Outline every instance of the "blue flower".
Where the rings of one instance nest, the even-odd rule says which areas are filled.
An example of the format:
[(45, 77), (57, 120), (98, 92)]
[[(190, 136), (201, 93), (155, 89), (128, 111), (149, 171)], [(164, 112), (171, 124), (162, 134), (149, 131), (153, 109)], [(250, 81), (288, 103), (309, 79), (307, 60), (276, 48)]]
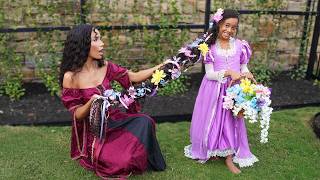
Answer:
[(164, 86), (168, 83), (166, 81), (162, 79), (163, 80), (160, 80), (159, 84), (160, 82), (160, 85)]
[(236, 103), (239, 104), (243, 103), (245, 100), (242, 96), (237, 96), (235, 99)]
[(198, 46), (202, 41), (203, 43), (203, 39), (198, 38), (189, 45), (187, 46), (191, 48), (198, 47)]
[(135, 94), (139, 97), (143, 97), (145, 94), (145, 89), (143, 88), (137, 88), (137, 94)]
[(255, 97), (251, 99), (250, 104), (251, 107), (257, 110), (258, 109), (257, 102), (257, 98)]

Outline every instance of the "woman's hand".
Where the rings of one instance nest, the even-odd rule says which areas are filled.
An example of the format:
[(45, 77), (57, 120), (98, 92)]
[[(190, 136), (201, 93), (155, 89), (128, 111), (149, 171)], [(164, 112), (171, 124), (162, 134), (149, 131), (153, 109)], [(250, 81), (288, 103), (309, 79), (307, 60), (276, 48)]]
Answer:
[(155, 65), (155, 70), (159, 69), (163, 66), (171, 62), (170, 61), (168, 58), (167, 60), (166, 60), (160, 64), (156, 66)]
[(103, 98), (103, 96), (97, 94), (93, 94), (95, 95), (92, 95), (90, 100), (91, 100), (92, 103), (95, 99)]
[(89, 115), (90, 111), (90, 109), (91, 105), (94, 100), (99, 98), (103, 96), (97, 95), (99, 94), (95, 94), (91, 96), (90, 100), (86, 102), (87, 103), (83, 105), (78, 107), (77, 109), (76, 107), (74, 114), (75, 112), (75, 117), (78, 121), (79, 120), (86, 118)]

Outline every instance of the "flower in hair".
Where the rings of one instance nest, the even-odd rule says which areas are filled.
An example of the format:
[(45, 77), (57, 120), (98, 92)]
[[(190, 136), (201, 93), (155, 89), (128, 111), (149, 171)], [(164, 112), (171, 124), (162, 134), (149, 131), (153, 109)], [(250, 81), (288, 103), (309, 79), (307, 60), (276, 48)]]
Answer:
[(223, 12), (224, 12), (222, 8), (219, 8), (215, 14), (213, 15), (212, 20), (213, 21), (215, 21), (217, 23), (224, 17), (222, 16)]

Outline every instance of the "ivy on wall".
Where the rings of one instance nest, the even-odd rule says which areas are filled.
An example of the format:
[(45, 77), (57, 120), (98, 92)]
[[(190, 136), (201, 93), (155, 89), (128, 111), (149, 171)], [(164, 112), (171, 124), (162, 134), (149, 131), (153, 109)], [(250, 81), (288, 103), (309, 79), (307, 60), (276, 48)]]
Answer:
[(0, 34), (0, 55), (1, 53), (0, 60), (0, 95), (4, 94), (9, 96), (11, 100), (13, 100), (18, 99), (24, 95), (25, 91), (25, 90), (22, 86), (22, 75), (21, 71), (22, 65), (22, 60), (21, 56), (20, 56), (14, 52), (14, 47), (11, 46), (9, 42), (13, 39), (11, 34)]
[[(133, 70), (149, 67), (159, 63), (169, 56), (175, 54), (180, 47), (198, 35), (191, 30), (168, 29), (168, 25), (175, 25), (186, 22), (194, 23), (203, 21), (201, 13), (204, 9), (200, 4), (205, 1), (145, 0), (147, 1), (131, 0), (112, 1), (95, 0), (85, 2), (84, 13), (86, 22), (98, 25), (161, 24), (162, 30), (123, 30), (101, 31), (106, 47), (105, 51), (106, 59), (114, 61)], [(21, 70), (25, 61), (32, 62), (37, 76), (46, 86), (52, 95), (58, 95), (60, 90), (58, 84), (58, 66), (62, 57), (61, 53), (66, 32), (55, 31), (53, 32), (45, 32), (29, 33), (22, 37), (18, 34), (0, 34), (0, 52), (1, 56), (0, 69), (0, 94), (5, 94), (14, 99), (20, 98), (24, 93), (22, 86), (22, 75)], [(280, 57), (279, 46), (279, 39), (290, 33), (284, 28), (287, 16), (254, 14), (252, 15), (242, 15), (240, 21), (239, 36), (249, 41), (255, 50), (250, 67), (260, 82), (268, 82), (274, 74), (278, 72), (282, 64), (286, 59)], [(24, 1), (10, 0), (0, 2), (0, 27), (12, 28), (16, 27), (61, 26), (70, 26), (80, 23), (80, 1), (69, 0), (57, 1), (42, 1), (36, 0)], [(229, 0), (222, 1), (212, 0), (212, 11), (219, 7), (226, 8), (262, 10), (278, 10), (286, 8), (288, 1), (272, 0), (240, 0), (236, 2)], [(300, 44), (300, 36), (296, 36), (295, 43)], [(179, 89), (186, 89), (183, 85), (178, 83)], [(25, 44), (22, 51), (21, 44)], [(19, 53), (16, 46), (20, 47)]]

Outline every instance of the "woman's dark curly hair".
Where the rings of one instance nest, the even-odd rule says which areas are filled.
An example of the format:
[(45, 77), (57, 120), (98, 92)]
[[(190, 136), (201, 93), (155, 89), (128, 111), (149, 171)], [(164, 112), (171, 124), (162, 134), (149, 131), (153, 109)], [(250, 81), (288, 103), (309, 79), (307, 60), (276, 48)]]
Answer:
[(239, 14), (236, 10), (230, 9), (224, 9), (222, 14), (223, 18), (217, 24), (214, 20), (212, 23), (213, 23), (212, 27), (208, 29), (208, 34), (212, 34), (211, 38), (208, 41), (208, 45), (216, 44), (215, 43), (217, 39), (219, 31), (219, 27), (224, 21), (225, 20), (229, 18), (237, 18), (239, 22)]
[[(60, 86), (62, 87), (64, 74), (68, 71), (70, 71), (76, 73), (81, 72), (82, 68), (87, 60), (90, 51), (91, 45), (91, 32), (95, 30), (96, 29), (95, 27), (91, 25), (86, 24), (84, 25), (80, 25), (75, 27), (71, 30), (70, 30), (68, 34), (64, 45), (63, 56), (62, 61), (60, 66), (59, 81)], [(97, 63), (99, 67), (101, 67), (105, 64), (102, 60), (98, 60)]]

